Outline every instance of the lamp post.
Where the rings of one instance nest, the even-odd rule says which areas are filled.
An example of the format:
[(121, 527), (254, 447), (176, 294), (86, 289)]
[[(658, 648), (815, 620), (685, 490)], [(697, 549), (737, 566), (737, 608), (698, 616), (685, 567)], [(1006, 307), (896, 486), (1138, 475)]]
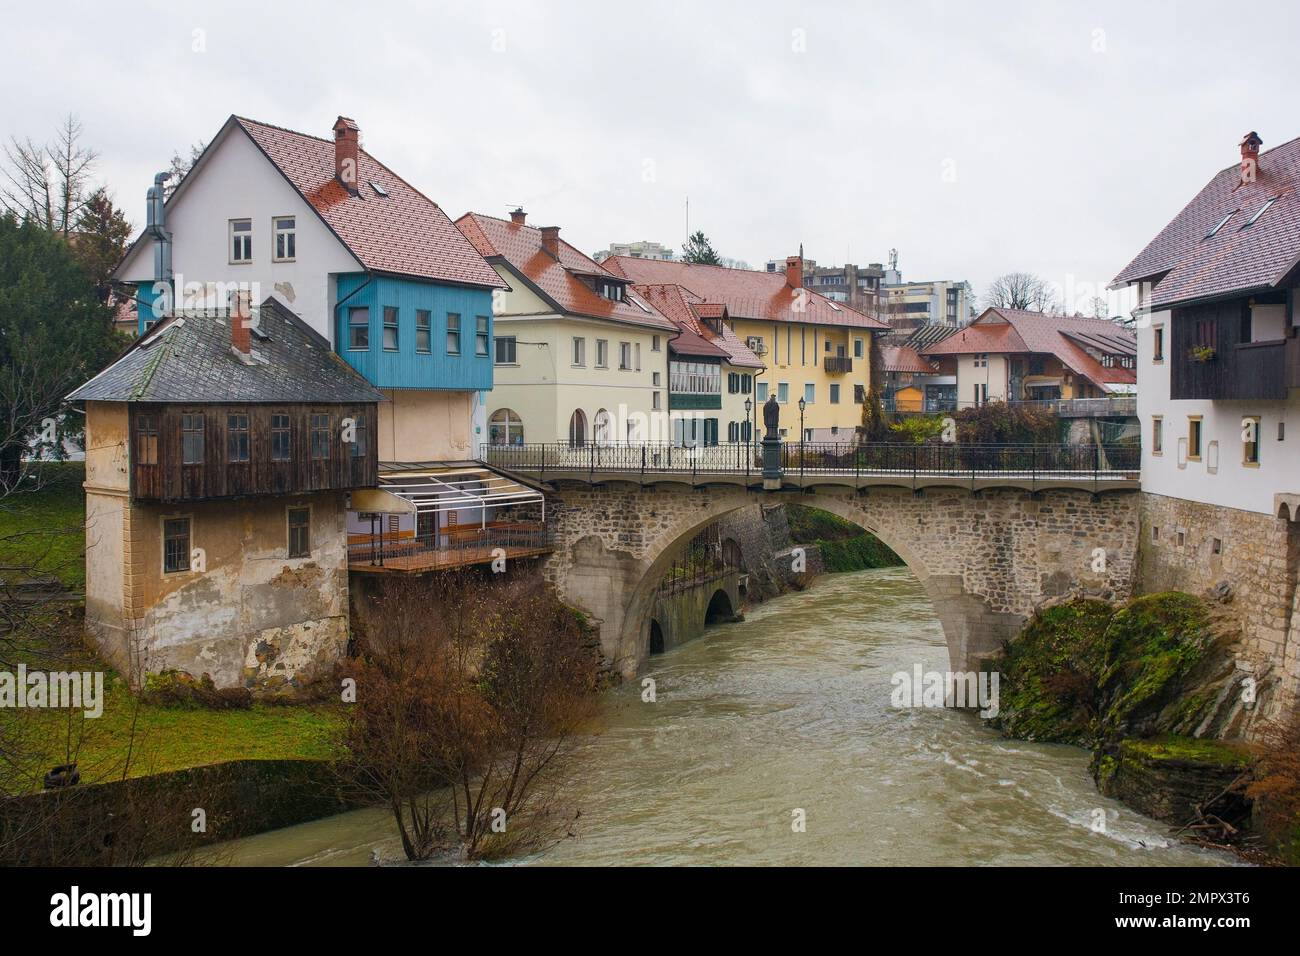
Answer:
[(753, 402), (751, 398), (747, 397), (744, 403), (744, 407), (746, 414), (746, 424), (750, 426), (750, 430), (746, 435), (746, 472), (748, 473), (749, 464), (752, 462), (752, 449), (753, 431), (752, 418)]
[(806, 406), (806, 401), (804, 397), (801, 397), (798, 402), (800, 414), (800, 466), (801, 478), (803, 473), (805, 452), (804, 445), (805, 438), (804, 421), (804, 417)]

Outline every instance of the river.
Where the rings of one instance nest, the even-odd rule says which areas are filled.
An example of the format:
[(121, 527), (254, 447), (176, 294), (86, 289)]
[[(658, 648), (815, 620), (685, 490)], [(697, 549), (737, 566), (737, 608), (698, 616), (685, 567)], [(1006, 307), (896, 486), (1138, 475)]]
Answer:
[[(891, 704), (891, 676), (920, 662), (925, 670), (947, 671), (948, 661), (941, 626), (919, 582), (904, 568), (824, 576), (805, 592), (785, 595), (749, 612), (746, 622), (712, 627), (704, 637), (652, 660), (657, 702), (644, 704), (639, 683), (608, 691), (600, 733), (584, 741), (577, 756), (577, 805), (582, 811), (578, 836), (523, 864), (1100, 865), (1226, 865), (1234, 858), (1171, 841), (1164, 826), (1098, 794), (1087, 770), (1088, 754), (1074, 747), (1004, 740), (969, 713), (942, 709), (895, 709)], [(364, 865), (376, 850), (386, 858), (401, 858), (389, 816), (381, 810), (362, 810), (233, 842), (220, 848), (220, 861), (246, 865)], [(795, 809), (805, 814), (803, 833), (791, 828)]]

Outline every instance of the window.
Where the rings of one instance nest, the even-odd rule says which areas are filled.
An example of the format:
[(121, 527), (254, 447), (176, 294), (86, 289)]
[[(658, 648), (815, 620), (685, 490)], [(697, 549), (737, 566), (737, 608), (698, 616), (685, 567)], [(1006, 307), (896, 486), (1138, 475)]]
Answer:
[(854, 404), (865, 404), (866, 398), (866, 390), (864, 385), (860, 384), (854, 384)]
[(1216, 536), (1211, 539), (1211, 553), (1214, 555), (1222, 555), (1222, 540)]
[(1153, 326), (1153, 362), (1160, 363), (1164, 361), (1164, 326)]
[(988, 365), (988, 353), (979, 353), (974, 356), (974, 367), (978, 368), (987, 367)]
[(652, 410), (661, 410), (661, 393), (655, 390), (652, 394)]
[(163, 523), (163, 573), (181, 572), (190, 570), (190, 556), (191, 552), (190, 541), (190, 517), (165, 519)]
[(364, 413), (357, 413), (354, 417), (354, 440), (351, 446), (351, 458), (364, 458), (367, 452), (366, 433), (366, 422)]
[(489, 442), (494, 445), (503, 445), (524, 444), (524, 433), (522, 419), (513, 409), (503, 408), (493, 412), (489, 418)]
[(789, 387), (788, 383), (780, 382), (777, 387), (777, 401), (782, 404), (788, 403), (789, 397)]
[(641, 343), (639, 342), (635, 344), (634, 355), (634, 366), (636, 371), (641, 371)]
[(158, 465), (158, 440), (157, 421), (153, 415), (139, 415), (137, 422), (136, 463), (143, 465)]
[(1159, 527), (1153, 525), (1151, 529), (1151, 540), (1156, 543), (1159, 539)]
[(655, 370), (652, 374), (652, 385), (658, 388), (661, 384), (661, 373)]
[(612, 424), (610, 413), (603, 408), (598, 410), (594, 418), (594, 439), (597, 445), (607, 445), (611, 442)]
[(271, 460), (276, 461), (288, 461), (291, 457), (291, 436), (290, 419), (288, 415), (278, 413), (271, 416), (271, 428), (270, 432), (271, 444)]
[(815, 401), (815, 384), (811, 383), (807, 383), (804, 387), (804, 399), (807, 404), (813, 404)]
[(739, 392), (740, 384), (740, 378), (739, 374), (734, 372), (727, 375), (727, 389), (729, 394), (736, 394)]
[(660, 335), (652, 335), (651, 351), (656, 352), (661, 351), (660, 342)]
[(230, 253), (230, 264), (236, 264), (250, 263), (252, 259), (252, 221), (248, 219), (233, 219), (229, 221)]
[(490, 333), (489, 326), (489, 320), (487, 316), (476, 316), (476, 332), (475, 336), (476, 346), (476, 355), (481, 356), (487, 356), (489, 352)]
[(1158, 456), (1163, 454), (1163, 416), (1153, 416), (1152, 421), (1152, 454)]
[(987, 384), (976, 384), (974, 387), (974, 403), (976, 407), (981, 406), (987, 403), (988, 389)]
[(829, 384), (829, 400), (831, 404), (840, 404), (840, 384)]
[(631, 343), (627, 342), (619, 342), (619, 370), (630, 370), (632, 366), (631, 347)]
[(586, 445), (586, 439), (587, 423), (585, 414), (581, 409), (577, 409), (572, 413), (569, 425), (569, 444), (573, 447), (581, 447)]
[(416, 310), (415, 316), (416, 322), (416, 331), (415, 348), (418, 353), (431, 353), (431, 312), (427, 310)]
[(227, 418), (227, 462), (232, 463), (248, 462), (250, 458), (249, 420), (247, 414), (229, 414)]
[(572, 351), (572, 365), (580, 367), (585, 366), (585, 338), (581, 337), (574, 337)]
[(623, 297), (624, 288), (622, 284), (615, 282), (603, 280), (598, 280), (596, 284), (597, 290), (602, 297), (612, 301), (622, 301)]
[(758, 402), (765, 402), (768, 396), (768, 383), (764, 382), (758, 382), (756, 385), (756, 398)]
[(365, 351), (369, 349), (369, 307), (352, 307), (348, 309), (349, 323), (349, 350)]
[(182, 414), (182, 465), (201, 465), (204, 461), (204, 414)]
[(596, 360), (595, 364), (597, 368), (608, 368), (608, 340), (596, 339)]
[(862, 358), (864, 355), (864, 341), (861, 339), (854, 339), (854, 358)]
[(311, 552), (309, 531), (310, 523), (310, 509), (306, 507), (292, 507), (287, 509), (288, 523), (288, 557), (293, 558), (309, 557)]
[(1202, 452), (1202, 416), (1189, 416), (1188, 423), (1187, 460), (1200, 460)]
[(1259, 416), (1247, 416), (1242, 419), (1243, 466), (1252, 467), (1258, 467), (1260, 463), (1260, 431), (1262, 423)]
[(330, 416), (326, 414), (315, 413), (310, 416), (310, 430), (311, 460), (316, 461), (328, 460), (330, 456)]
[(388, 351), (398, 351), (399, 345), (398, 308), (385, 305), (383, 309), (383, 350)]
[(274, 261), (293, 261), (296, 257), (296, 218), (291, 216), (273, 218), (274, 252)]
[(460, 324), (461, 316), (457, 313), (447, 313), (446, 350), (448, 354), (460, 354), (461, 345), (460, 334)]
[(495, 341), (495, 364), (502, 365), (513, 365), (517, 364), (516, 336), (507, 337), (498, 337)]
[(1275, 196), (1265, 201), (1258, 211), (1246, 222), (1242, 225), (1241, 229), (1243, 230), (1250, 227), (1280, 198)]

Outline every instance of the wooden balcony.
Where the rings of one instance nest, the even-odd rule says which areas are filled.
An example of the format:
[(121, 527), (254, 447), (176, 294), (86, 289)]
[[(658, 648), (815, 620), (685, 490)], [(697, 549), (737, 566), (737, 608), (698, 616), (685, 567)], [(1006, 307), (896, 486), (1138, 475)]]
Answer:
[(484, 527), (477, 525), (445, 528), (427, 537), (393, 534), (350, 534), (348, 544), (349, 571), (378, 574), (418, 574), (490, 563), (502, 554), (508, 560), (536, 557), (553, 551), (551, 536), (546, 526), (536, 522), (503, 521), (489, 523)]
[(824, 371), (829, 374), (850, 374), (853, 369), (853, 358), (846, 356), (828, 356), (824, 358)]
[(1168, 361), (1171, 365), (1170, 397), (1175, 399), (1242, 400), (1286, 400), (1289, 388), (1300, 387), (1300, 339), (1293, 334), (1285, 338), (1263, 341), (1246, 341), (1248, 322), (1243, 320), (1249, 308), (1242, 302), (1230, 302), (1175, 311)]

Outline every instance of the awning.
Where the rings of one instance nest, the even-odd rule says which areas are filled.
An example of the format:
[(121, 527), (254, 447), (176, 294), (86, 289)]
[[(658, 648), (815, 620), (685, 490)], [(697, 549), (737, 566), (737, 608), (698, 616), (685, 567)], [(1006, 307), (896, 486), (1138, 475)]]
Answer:
[(1101, 383), (1102, 389), (1112, 395), (1121, 395), (1123, 396), (1136, 395), (1137, 391), (1137, 384), (1129, 383)]
[(542, 492), (482, 465), (426, 467), (419, 463), (382, 463), (379, 477), (379, 491), (385, 496), (376, 503), (383, 505), (385, 500), (393, 499), (403, 507), (389, 511), (386, 506), (375, 509), (355, 507), (355, 510), (373, 513), (401, 513), (438, 514), (478, 508), (484, 521), (489, 508), (532, 503), (541, 505), (544, 517), (545, 500)]

